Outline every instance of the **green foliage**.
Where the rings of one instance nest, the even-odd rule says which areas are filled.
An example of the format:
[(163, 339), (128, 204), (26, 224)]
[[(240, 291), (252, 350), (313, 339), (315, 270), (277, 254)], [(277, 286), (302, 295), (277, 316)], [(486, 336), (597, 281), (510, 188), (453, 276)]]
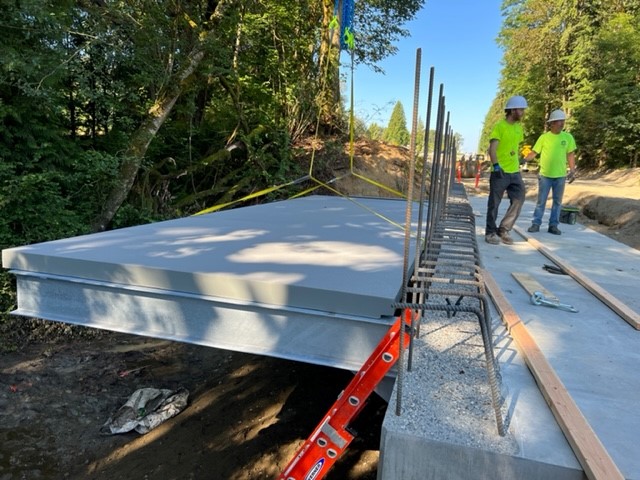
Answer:
[[(326, 66), (326, 31), (322, 31), (326, 2), (318, 0), (272, 0), (257, 2), (213, 2), (206, 0), (175, 1), (77, 2), (69, 0), (1, 2), (0, 73), (0, 248), (87, 233), (114, 191), (123, 191), (126, 198), (112, 218), (111, 226), (116, 228), (193, 213), (213, 204), (235, 200), (267, 187), (288, 182), (303, 173), (291, 154), (291, 143), (314, 132), (323, 108), (332, 110), (330, 131), (347, 132), (344, 110), (338, 101), (327, 105), (325, 92), (333, 87)], [(356, 2), (357, 62), (372, 64), (394, 52), (393, 42), (407, 34), (402, 25), (413, 17), (424, 2), (417, 0)], [(0, 306), (4, 312), (14, 304), (13, 286), (6, 276), (1, 277)], [(134, 150), (139, 152), (131, 175), (133, 186), (121, 180)], [(237, 141), (246, 146), (246, 155), (232, 155), (226, 147)], [(155, 124), (151, 121), (162, 104), (168, 113)], [(363, 136), (367, 127), (356, 117), (355, 133)], [(278, 191), (267, 198), (288, 193)], [(408, 145), (408, 137), (399, 140)]]
[[(179, 88), (181, 93), (168, 119), (145, 149), (141, 172), (113, 226), (122, 226), (192, 211), (220, 197), (220, 190), (226, 188), (225, 199), (281, 180), (297, 166), (290, 164), (289, 143), (310, 132), (319, 116), (320, 91), (327, 82), (325, 66), (320, 63), (322, 1), (237, 2), (226, 6), (221, 21), (212, 29), (214, 3), (205, 0), (144, 2), (137, 0), (124, 4), (60, 1), (2, 3), (0, 7), (6, 34), (0, 42), (3, 61), (0, 72), (0, 152), (8, 192), (49, 182), (35, 197), (26, 196), (22, 208), (34, 200), (61, 212), (60, 229), (41, 229), (54, 237), (68, 231), (86, 231), (85, 221), (96, 216), (109, 193), (120, 187), (117, 180), (124, 153), (131, 147), (132, 135), (140, 128), (162, 93), (177, 87), (175, 74), (187, 65), (193, 52), (201, 52), (205, 59)], [(415, 16), (423, 1), (358, 2), (356, 17), (359, 32), (357, 61), (373, 63), (393, 52), (392, 42), (406, 34), (401, 25)], [(3, 237), (8, 244), (36, 241), (41, 231), (4, 218)], [(248, 144), (249, 156), (243, 165), (225, 160), (224, 146), (239, 139)], [(270, 133), (260, 141), (252, 136), (262, 127)], [(355, 122), (356, 135), (364, 134), (364, 123)], [(24, 175), (21, 187), (7, 178)], [(347, 122), (335, 126), (344, 131)]]
[(367, 133), (369, 139), (376, 140), (381, 140), (383, 136), (384, 132), (384, 128), (376, 123), (375, 121), (368, 126)]
[(318, 117), (318, 87), (326, 81), (320, 66), (317, 62), (319, 25), (321, 16), (320, 5), (315, 2), (301, 2), (294, 0), (286, 0), (279, 2), (259, 2), (246, 9), (240, 24), (241, 33), (237, 40), (239, 44), (236, 71), (239, 82), (239, 91), (242, 96), (251, 99), (249, 109), (244, 111), (253, 117), (254, 125), (271, 123), (286, 129), (294, 140), (304, 134)]
[(406, 119), (402, 103), (398, 100), (393, 109), (387, 127), (384, 132), (383, 136), (383, 140), (394, 145), (404, 146), (408, 146), (410, 141), (410, 134), (407, 128)]
[(368, 0), (368, 1), (355, 1), (355, 13), (354, 28), (356, 32), (356, 43), (355, 47), (356, 63), (363, 63), (371, 66), (376, 70), (381, 70), (376, 64), (381, 60), (397, 52), (397, 48), (393, 43), (401, 38), (408, 36), (409, 32), (402, 25), (413, 19), (424, 4), (424, 0)]
[[(598, 59), (598, 67), (603, 77), (594, 82), (594, 109), (600, 117), (607, 120), (607, 127), (600, 137), (602, 149), (608, 158), (607, 165), (613, 167), (636, 166), (640, 147), (640, 76), (640, 32), (638, 28), (640, 16), (635, 17), (625, 13), (621, 13), (614, 16), (604, 23), (596, 42), (600, 55)], [(581, 138), (584, 144), (589, 145), (589, 138)]]
[(544, 131), (548, 114), (554, 109), (562, 108), (570, 115), (566, 126), (574, 135), (578, 144), (578, 164), (582, 167), (617, 167), (637, 164), (640, 126), (640, 105), (639, 48), (640, 1), (635, 0), (616, 2), (585, 2), (577, 0), (508, 0), (503, 3), (504, 24), (499, 37), (499, 44), (504, 48), (503, 67), (499, 88), (490, 110), (486, 115), (481, 138), (481, 149), (487, 149), (489, 132), (492, 126), (501, 116), (504, 103), (510, 95), (521, 94), (527, 98), (529, 105), (524, 121), (526, 142), (531, 144)]
[(57, 173), (30, 173), (3, 180), (2, 196), (1, 201), (3, 212), (0, 222), (0, 241), (3, 246), (14, 246), (14, 242), (19, 239), (21, 243), (31, 243), (53, 239), (76, 234), (81, 227), (76, 214), (69, 210), (69, 199), (62, 195), (62, 180)]

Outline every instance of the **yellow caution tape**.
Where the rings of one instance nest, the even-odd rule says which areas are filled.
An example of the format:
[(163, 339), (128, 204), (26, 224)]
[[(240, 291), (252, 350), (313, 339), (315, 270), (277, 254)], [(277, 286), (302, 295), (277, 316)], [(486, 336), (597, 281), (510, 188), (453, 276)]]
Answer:
[[(346, 28), (345, 35), (345, 40), (351, 52), (351, 89), (350, 122), (350, 143), (349, 147), (350, 165), (350, 171), (346, 174), (339, 177), (335, 177), (327, 182), (322, 182), (312, 175), (316, 151), (315, 144), (312, 151), (308, 174), (293, 181), (261, 190), (250, 194), (239, 199), (210, 207), (193, 214), (200, 215), (217, 211), (232, 205), (265, 195), (284, 187), (300, 183), (307, 180), (312, 180), (316, 184), (290, 197), (295, 198), (301, 197), (319, 188), (325, 188), (334, 193), (349, 200), (389, 223), (403, 230), (403, 226), (379, 213), (365, 205), (331, 187), (330, 184), (351, 175), (402, 198), (407, 198), (403, 193), (358, 173), (354, 169), (354, 127), (355, 123), (354, 104), (354, 78), (353, 74), (354, 66), (354, 44), (355, 40), (352, 32)], [(337, 20), (334, 16), (329, 26), (330, 30), (337, 27)], [(328, 73), (329, 61), (327, 61), (323, 78), (325, 84)], [(316, 129), (316, 141), (318, 135), (320, 118), (318, 114)]]
[(261, 196), (272, 192), (284, 187), (300, 183), (311, 178), (307, 175), (287, 183), (275, 186), (270, 187), (257, 192), (252, 193), (246, 196), (227, 203), (219, 204), (205, 209), (193, 214), (194, 216), (214, 212), (224, 208), (231, 205), (238, 203)]

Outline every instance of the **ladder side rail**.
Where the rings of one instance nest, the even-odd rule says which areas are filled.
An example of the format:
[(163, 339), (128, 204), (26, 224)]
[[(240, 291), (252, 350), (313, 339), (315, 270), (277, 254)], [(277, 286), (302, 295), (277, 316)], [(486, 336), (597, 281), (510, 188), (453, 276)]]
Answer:
[(331, 407), (313, 432), (298, 450), (294, 457), (280, 475), (279, 480), (304, 480), (308, 479), (321, 480), (348, 447), (354, 437), (348, 430), (349, 424), (363, 408), (366, 400), (378, 384), (397, 361), (400, 345), (399, 339), (402, 321), (406, 322), (403, 342), (406, 347), (409, 343), (410, 337), (407, 325), (411, 318), (411, 310), (405, 310), (396, 320), (361, 368)]

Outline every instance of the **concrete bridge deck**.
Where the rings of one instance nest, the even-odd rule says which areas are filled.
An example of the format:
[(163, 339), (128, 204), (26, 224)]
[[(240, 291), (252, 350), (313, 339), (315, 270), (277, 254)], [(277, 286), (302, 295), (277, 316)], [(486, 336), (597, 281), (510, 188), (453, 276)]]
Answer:
[(2, 251), (2, 264), (17, 276), (18, 293), (17, 314), (80, 325), (337, 367), (357, 371), (394, 320), (392, 304), (399, 299), (403, 265), (405, 201), (366, 198), (354, 199), (326, 196), (309, 197), (248, 207), (8, 249)]

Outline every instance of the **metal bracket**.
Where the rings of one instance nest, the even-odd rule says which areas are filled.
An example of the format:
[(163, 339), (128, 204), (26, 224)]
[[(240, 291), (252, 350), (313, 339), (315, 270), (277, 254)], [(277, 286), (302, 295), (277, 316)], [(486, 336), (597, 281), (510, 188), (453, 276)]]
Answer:
[(536, 290), (531, 297), (531, 303), (535, 305), (541, 305), (559, 309), (564, 310), (575, 313), (579, 313), (577, 309), (571, 305), (562, 303), (547, 299), (544, 294)]

